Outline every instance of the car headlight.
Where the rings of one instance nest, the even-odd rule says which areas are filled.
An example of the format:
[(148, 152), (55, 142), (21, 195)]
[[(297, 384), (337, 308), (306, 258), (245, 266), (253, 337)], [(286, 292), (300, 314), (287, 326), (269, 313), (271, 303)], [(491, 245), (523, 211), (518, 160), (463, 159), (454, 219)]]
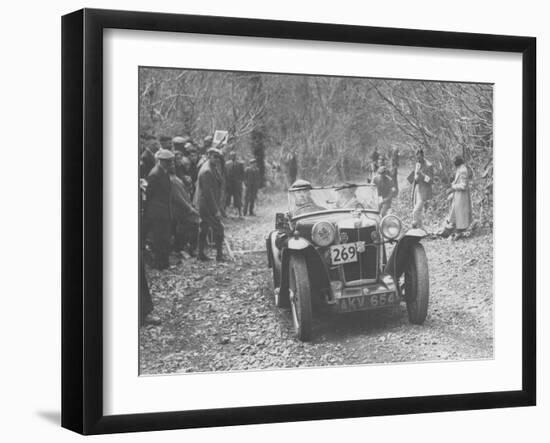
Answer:
[(336, 232), (334, 225), (328, 222), (324, 221), (320, 221), (315, 224), (312, 229), (312, 239), (315, 244), (322, 247), (330, 245), (334, 241)]
[(401, 220), (397, 216), (389, 214), (384, 217), (381, 222), (380, 229), (384, 237), (388, 239), (393, 240), (397, 238), (401, 232), (402, 226)]

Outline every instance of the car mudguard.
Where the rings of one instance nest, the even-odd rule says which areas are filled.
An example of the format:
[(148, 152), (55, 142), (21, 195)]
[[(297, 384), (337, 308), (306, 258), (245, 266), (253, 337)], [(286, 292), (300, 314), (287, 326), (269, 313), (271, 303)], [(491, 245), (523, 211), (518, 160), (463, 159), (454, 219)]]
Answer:
[(281, 264), (281, 251), (286, 245), (286, 235), (279, 232), (280, 231), (275, 230), (270, 233), (265, 239), (266, 243), (266, 248), (268, 263), (268, 267), (280, 270)]
[(288, 247), (283, 248), (282, 252), (281, 269), (281, 283), (279, 295), (284, 299), (289, 296), (289, 269), (290, 257), (294, 254), (300, 254), (305, 256), (310, 280), (314, 288), (319, 288), (330, 287), (330, 281), (328, 271), (319, 253), (315, 247), (305, 239), (299, 238), (300, 239), (291, 238), (288, 243)]
[(293, 250), (303, 250), (309, 247), (313, 247), (308, 241), (303, 238), (299, 237), (297, 238), (291, 237), (289, 238), (288, 239), (288, 246), (287, 244), (288, 249)]
[(384, 272), (393, 276), (394, 280), (397, 282), (405, 270), (407, 260), (409, 256), (410, 247), (418, 242), (427, 236), (427, 232), (422, 229), (415, 228), (408, 231), (405, 234), (397, 243), (392, 252), (386, 265)]
[(266, 244), (267, 260), (267, 264), (269, 268), (273, 268), (273, 260), (272, 237), (273, 233), (277, 231), (273, 231), (269, 233), (269, 234), (265, 239)]

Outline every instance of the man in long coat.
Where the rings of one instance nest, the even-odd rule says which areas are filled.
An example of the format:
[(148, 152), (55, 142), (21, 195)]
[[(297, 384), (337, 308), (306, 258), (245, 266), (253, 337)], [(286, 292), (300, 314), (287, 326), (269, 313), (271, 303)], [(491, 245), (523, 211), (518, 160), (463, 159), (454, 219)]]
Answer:
[(454, 162), (456, 169), (455, 177), (451, 185), (447, 192), (452, 201), (451, 210), (448, 221), (448, 229), (454, 229), (459, 238), (462, 232), (468, 228), (472, 221), (472, 212), (470, 191), (469, 184), (469, 171), (461, 156), (456, 156)]
[(164, 134), (159, 137), (159, 142), (162, 149), (169, 150), (171, 151), (173, 147), (172, 142), (172, 138), (169, 136)]
[(197, 149), (193, 143), (189, 142), (185, 144), (186, 155), (184, 164), (186, 168), (186, 174), (190, 176), (193, 184), (196, 182), (198, 174), (198, 168), (197, 164), (199, 159)]
[(152, 246), (155, 262), (155, 266), (159, 269), (164, 269), (168, 267), (169, 263), (169, 259), (172, 215), (170, 169), (172, 169), (174, 155), (170, 150), (160, 149), (157, 153), (158, 164), (152, 169), (147, 178), (145, 214), (152, 237)]
[(385, 166), (380, 166), (372, 182), (377, 186), (378, 195), (380, 199), (379, 205), (380, 217), (384, 217), (388, 212), (391, 207), (392, 199), (396, 194), (396, 190), (394, 182)]
[(140, 156), (139, 165), (139, 172), (140, 178), (146, 178), (155, 165), (156, 161), (155, 155), (158, 150), (159, 146), (157, 140), (149, 140)]
[(226, 208), (230, 206), (232, 199), (234, 207), (237, 209), (239, 217), (242, 215), (242, 190), (244, 175), (244, 164), (237, 159), (236, 153), (233, 151), (229, 153), (229, 160), (225, 163), (226, 181), (226, 199), (225, 204)]
[(245, 193), (245, 198), (244, 215), (247, 215), (247, 213), (252, 216), (255, 215), (254, 211), (254, 207), (257, 194), (261, 184), (261, 176), (258, 168), (255, 159), (251, 159), (249, 166), (245, 169), (244, 173)]
[(189, 176), (184, 176), (182, 181), (175, 173), (170, 175), (172, 189), (171, 187), (174, 227), (174, 238), (175, 236), (174, 248), (177, 252), (186, 249), (190, 256), (195, 256), (197, 245), (197, 240), (199, 229), (199, 214), (192, 204), (191, 194), (188, 187), (184, 180), (190, 181)]
[(416, 153), (416, 163), (415, 168), (406, 179), (413, 185), (412, 193), (413, 207), (413, 227), (423, 228), (423, 218), (425, 203), (430, 200), (433, 196), (432, 186), (433, 182), (434, 170), (432, 163), (425, 159), (423, 150), (419, 149)]
[(198, 175), (194, 199), (194, 205), (198, 209), (201, 221), (200, 220), (198, 250), (198, 258), (203, 261), (209, 260), (209, 258), (205, 253), (206, 241), (209, 229), (212, 229), (215, 244), (217, 253), (216, 258), (219, 261), (224, 259), (223, 252), (224, 229), (221, 219), (223, 212), (221, 205), (221, 200), (223, 181), (221, 170), (222, 154), (220, 150), (215, 148), (208, 149), (208, 158), (201, 167)]

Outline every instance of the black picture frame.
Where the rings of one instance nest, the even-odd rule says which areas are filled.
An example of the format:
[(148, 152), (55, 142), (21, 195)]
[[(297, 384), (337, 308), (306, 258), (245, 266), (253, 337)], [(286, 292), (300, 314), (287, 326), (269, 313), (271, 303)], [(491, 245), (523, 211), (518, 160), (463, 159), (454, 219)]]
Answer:
[[(536, 399), (536, 108), (536, 38), (524, 37), (431, 31), (204, 16), (84, 9), (62, 17), (62, 344), (62, 426), (83, 434), (94, 434), (340, 418), (525, 406), (535, 405)], [(362, 43), (432, 48), (447, 48), (522, 53), (522, 160), (523, 226), (522, 289), (522, 389), (516, 391), (494, 392), (300, 404), (267, 405), (263, 406), (106, 416), (103, 412), (103, 345), (102, 341), (103, 311), (103, 147), (103, 30), (108, 28), (307, 40)]]

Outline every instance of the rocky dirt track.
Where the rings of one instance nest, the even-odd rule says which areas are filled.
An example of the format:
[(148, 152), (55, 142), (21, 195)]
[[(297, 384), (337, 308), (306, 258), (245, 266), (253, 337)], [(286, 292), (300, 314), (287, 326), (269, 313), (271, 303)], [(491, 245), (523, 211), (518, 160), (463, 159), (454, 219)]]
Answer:
[(265, 249), (264, 237), (273, 227), (275, 210), (284, 210), (286, 203), (284, 194), (261, 196), (258, 216), (239, 219), (232, 212), (226, 222), (226, 234), (232, 251), (249, 251), (235, 254), (235, 261), (203, 263), (191, 258), (180, 260), (173, 256), (171, 268), (161, 272), (146, 268), (156, 313), (162, 320), (161, 326), (143, 326), (140, 331), (140, 374), (147, 374), (306, 367), (316, 366), (443, 360), (485, 359), (493, 357), (492, 233), (481, 234), (455, 242), (445, 239), (423, 240), (429, 261), (431, 297), (428, 316), (423, 326), (409, 325), (404, 302), (397, 313), (361, 312), (346, 314), (323, 314), (314, 318), (313, 341), (304, 344), (294, 338), (289, 311), (274, 307), (270, 288), (271, 270), (267, 268), (265, 253), (253, 251)]

